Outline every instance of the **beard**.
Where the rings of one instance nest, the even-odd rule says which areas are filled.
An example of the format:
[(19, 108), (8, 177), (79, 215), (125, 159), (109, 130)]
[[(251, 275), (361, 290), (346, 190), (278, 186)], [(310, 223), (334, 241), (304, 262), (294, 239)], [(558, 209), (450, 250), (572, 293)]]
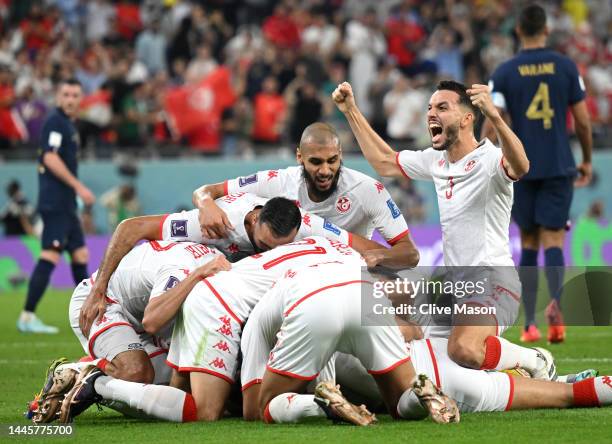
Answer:
[(317, 186), (315, 178), (310, 175), (307, 171), (302, 164), (302, 176), (306, 183), (309, 193), (319, 201), (325, 200), (328, 198), (336, 191), (338, 183), (342, 168), (342, 161), (328, 190), (320, 190)]
[(434, 147), (435, 150), (440, 151), (445, 151), (449, 149), (458, 139), (459, 124), (454, 125), (450, 125), (445, 128), (445, 142), (439, 147)]

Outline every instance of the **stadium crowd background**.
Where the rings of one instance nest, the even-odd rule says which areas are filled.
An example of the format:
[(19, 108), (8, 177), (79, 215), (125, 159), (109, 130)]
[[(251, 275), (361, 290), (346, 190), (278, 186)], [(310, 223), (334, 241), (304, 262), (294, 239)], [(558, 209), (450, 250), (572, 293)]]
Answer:
[[(424, 115), (429, 96), (438, 78), (451, 78), (468, 84), (485, 82), (494, 68), (514, 54), (518, 44), (513, 30), (515, 13), (526, 2), (502, 0), (427, 1), (289, 0), (217, 0), (201, 1), (169, 0), (118, 1), (100, 0), (0, 0), (0, 158), (34, 159), (43, 118), (54, 102), (53, 87), (60, 79), (74, 76), (82, 82), (85, 94), (79, 124), (82, 143), (89, 157), (103, 158), (126, 152), (140, 157), (185, 155), (196, 152), (251, 157), (272, 150), (293, 151), (303, 128), (315, 120), (329, 121), (342, 132), (345, 152), (357, 149), (344, 119), (329, 99), (329, 94), (341, 80), (351, 81), (359, 104), (377, 131), (393, 141), (396, 148), (423, 148), (429, 144)], [(606, 0), (540, 1), (547, 11), (551, 33), (548, 44), (571, 57), (577, 63), (585, 81), (596, 147), (612, 146), (612, 39), (612, 4)]]

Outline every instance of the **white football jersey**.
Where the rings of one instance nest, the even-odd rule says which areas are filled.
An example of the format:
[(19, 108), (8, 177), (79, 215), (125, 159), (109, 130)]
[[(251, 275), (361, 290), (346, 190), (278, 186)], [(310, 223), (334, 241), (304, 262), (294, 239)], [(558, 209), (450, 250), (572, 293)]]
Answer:
[(408, 234), (408, 228), (405, 220), (398, 207), (382, 184), (369, 176), (349, 168), (342, 168), (336, 191), (323, 202), (313, 202), (309, 197), (306, 183), (302, 175), (302, 166), (298, 166), (277, 170), (261, 171), (252, 175), (225, 181), (225, 194), (243, 191), (266, 197), (280, 196), (297, 201), (302, 209), (328, 220), (350, 232), (370, 239), (375, 228), (391, 245)]
[(455, 163), (448, 162), (446, 151), (437, 151), (431, 148), (421, 151), (402, 151), (397, 154), (397, 163), (404, 174), (411, 179), (433, 180), (436, 189), (442, 230), (445, 266), (496, 266), (513, 265), (509, 242), (509, 230), (513, 193), (513, 179), (508, 174), (502, 162), (502, 151), (486, 138), (476, 149)]
[(227, 307), (237, 321), (241, 323), (247, 319), (254, 306), (261, 298), (275, 283), (278, 279), (291, 276), (297, 269), (323, 263), (340, 263), (355, 267), (357, 274), (366, 264), (360, 254), (347, 245), (340, 242), (320, 237), (314, 236), (280, 246), (266, 252), (245, 258), (234, 264), (230, 271), (222, 271), (204, 280), (200, 285), (207, 285), (221, 303)]
[[(141, 324), (144, 312), (149, 300), (162, 294), (179, 283), (193, 270), (222, 254), (216, 248), (189, 242), (176, 242), (152, 241), (137, 246), (130, 251), (121, 261), (111, 278), (108, 285), (108, 297), (112, 302), (120, 304), (131, 324), (139, 331), (144, 330)], [(97, 275), (97, 271), (92, 276), (92, 285)]]
[[(161, 227), (161, 238), (164, 240), (196, 242), (214, 246), (227, 255), (238, 254), (236, 253), (253, 254), (254, 250), (245, 228), (244, 221), (247, 214), (257, 207), (262, 207), (270, 199), (257, 196), (251, 193), (239, 192), (230, 194), (215, 200), (216, 204), (225, 212), (234, 229), (229, 231), (227, 238), (219, 239), (208, 239), (202, 235), (198, 217), (199, 213), (198, 209), (176, 213), (166, 215)], [(351, 245), (351, 236), (347, 231), (320, 217), (302, 210), (302, 222), (295, 240), (302, 239), (309, 236), (321, 236)]]

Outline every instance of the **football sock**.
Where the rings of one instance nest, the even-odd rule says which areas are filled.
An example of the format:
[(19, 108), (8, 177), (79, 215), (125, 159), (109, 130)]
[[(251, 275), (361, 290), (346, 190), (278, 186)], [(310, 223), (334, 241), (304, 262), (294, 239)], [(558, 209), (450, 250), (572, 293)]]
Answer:
[(264, 421), (267, 423), (295, 423), (307, 417), (326, 417), (324, 410), (314, 402), (314, 395), (301, 395), (294, 393), (284, 393), (277, 396), (270, 401), (266, 407), (264, 414)]
[(82, 280), (87, 279), (88, 275), (87, 270), (87, 264), (72, 262), (71, 267), (72, 275), (75, 285), (78, 285)]
[(574, 406), (583, 407), (594, 407), (612, 405), (612, 378), (609, 376), (601, 376), (603, 377), (590, 378), (573, 384)]
[(485, 341), (485, 358), (480, 370), (502, 370), (514, 368), (518, 366), (523, 368), (532, 374), (541, 368), (543, 363), (538, 357), (538, 352), (533, 349), (520, 346), (509, 341), (501, 337), (493, 336), (488, 336)]
[(25, 311), (33, 313), (34, 312), (48, 285), (51, 274), (55, 267), (55, 263), (43, 259), (39, 259), (31, 276), (29, 282), (26, 303), (24, 309)]
[(422, 406), (418, 398), (413, 390), (409, 389), (404, 392), (398, 401), (397, 410), (399, 416), (405, 419), (421, 419), (427, 417), (429, 413), (426, 408)]
[(519, 275), (522, 285), (522, 297), (525, 310), (525, 326), (535, 325), (535, 309), (537, 300), (538, 280), (537, 259), (538, 251), (530, 249), (522, 249), (521, 254), (519, 271)]
[(545, 269), (548, 286), (551, 299), (554, 299), (560, 302), (562, 285), (564, 274), (564, 258), (562, 249), (558, 247), (547, 248), (544, 252), (545, 256)]
[(106, 376), (97, 377), (95, 384), (95, 391), (106, 400), (118, 401), (124, 403), (131, 408), (155, 418), (175, 422), (188, 422), (197, 420), (197, 411), (194, 399), (191, 395), (176, 388), (165, 386), (138, 383), (121, 380)]

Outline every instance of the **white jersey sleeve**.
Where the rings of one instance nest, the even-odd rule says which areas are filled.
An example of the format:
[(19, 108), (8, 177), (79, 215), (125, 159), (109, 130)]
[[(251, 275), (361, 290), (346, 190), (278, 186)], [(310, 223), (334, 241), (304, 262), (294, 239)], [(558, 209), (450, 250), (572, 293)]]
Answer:
[(272, 198), (278, 196), (284, 196), (286, 178), (287, 174), (286, 170), (264, 170), (250, 175), (228, 180), (224, 183), (224, 190), (226, 195), (231, 193), (244, 192), (251, 193), (263, 197)]
[(508, 169), (504, 162), (508, 164), (504, 157), (501, 148), (497, 147), (487, 140), (488, 144), (490, 148), (483, 160), (485, 161), (490, 176), (497, 182), (503, 184), (519, 180), (514, 178), (509, 174)]
[(396, 154), (396, 162), (404, 176), (411, 179), (433, 180), (432, 174), (433, 160), (434, 162), (433, 156), (436, 152), (431, 148), (421, 151), (415, 151), (405, 150), (401, 151)]
[(190, 270), (176, 265), (168, 265), (162, 267), (156, 275), (150, 295), (150, 299), (157, 297), (179, 284), (188, 275)]
[(242, 333), (241, 340), (241, 350), (243, 356), (241, 370), (241, 379), (242, 391), (254, 384), (260, 383), (265, 372), (269, 354), (277, 340), (276, 335), (282, 324), (283, 299), (277, 295), (275, 289), (272, 289), (259, 301), (251, 313)]
[(374, 185), (364, 182), (358, 188), (359, 194), (368, 205), (365, 207), (372, 226), (379, 231), (379, 232), (388, 243), (392, 245), (407, 235), (409, 231), (407, 224), (399, 208), (383, 185), (379, 182), (375, 182)]
[(193, 210), (167, 214), (162, 221), (160, 228), (159, 240), (168, 241), (189, 241), (197, 243), (203, 243), (205, 240), (201, 233), (199, 220), (198, 216), (199, 212), (198, 208)]
[(312, 236), (319, 236), (327, 238), (327, 239), (339, 241), (350, 246), (352, 245), (352, 237), (350, 233), (327, 220), (314, 214), (306, 212), (302, 210), (302, 222), (299, 230), (296, 236), (295, 240), (300, 240)]

